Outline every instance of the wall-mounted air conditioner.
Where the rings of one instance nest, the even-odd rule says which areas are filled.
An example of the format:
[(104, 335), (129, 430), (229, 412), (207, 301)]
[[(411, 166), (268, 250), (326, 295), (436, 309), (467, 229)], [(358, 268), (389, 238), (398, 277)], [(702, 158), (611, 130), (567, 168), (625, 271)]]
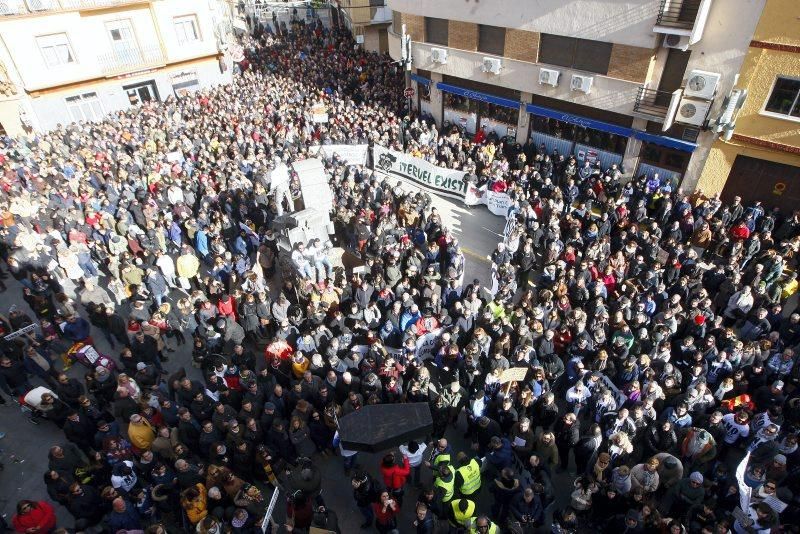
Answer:
[(690, 45), (690, 36), (685, 36), (670, 34), (665, 34), (663, 42), (663, 46), (667, 48), (673, 48), (681, 50), (686, 51)]
[(721, 78), (722, 74), (698, 70), (692, 70), (689, 74), (686, 85), (684, 89), (684, 95), (688, 97), (706, 100), (710, 100), (714, 97), (716, 90)]
[(707, 101), (688, 98), (683, 97), (681, 100), (675, 117), (675, 121), (680, 123), (687, 124), (694, 126), (702, 126), (711, 107), (711, 102)]
[(443, 64), (447, 64), (447, 50), (440, 48), (431, 48), (431, 58), (433, 62)]
[(502, 61), (498, 58), (488, 57), (484, 57), (482, 64), (482, 71), (488, 73), (495, 74), (499, 74), (502, 67)]
[(579, 75), (573, 75), (571, 79), (571, 90), (576, 91), (580, 91), (588, 94), (590, 92), (593, 82), (593, 77), (589, 76)]
[(552, 69), (540, 68), (539, 73), (539, 84), (546, 85), (550, 85), (554, 87), (558, 86), (558, 82), (560, 75), (560, 71)]

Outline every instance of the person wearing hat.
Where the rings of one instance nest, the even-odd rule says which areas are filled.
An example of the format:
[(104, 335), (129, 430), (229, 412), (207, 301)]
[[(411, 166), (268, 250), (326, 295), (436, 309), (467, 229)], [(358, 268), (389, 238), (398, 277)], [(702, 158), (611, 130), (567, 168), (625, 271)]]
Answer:
[(704, 478), (700, 472), (693, 471), (688, 478), (684, 478), (675, 486), (668, 493), (665, 499), (665, 508), (672, 517), (681, 517), (690, 507), (702, 503), (705, 497)]

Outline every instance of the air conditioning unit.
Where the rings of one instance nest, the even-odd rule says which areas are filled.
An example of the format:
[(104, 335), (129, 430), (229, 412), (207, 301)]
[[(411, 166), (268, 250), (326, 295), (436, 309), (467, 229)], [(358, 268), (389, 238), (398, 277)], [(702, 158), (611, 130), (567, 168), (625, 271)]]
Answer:
[(0, 0), (0, 15), (10, 15), (17, 14), (19, 7), (16, 0)]
[(539, 84), (545, 85), (550, 85), (554, 87), (558, 86), (558, 82), (560, 75), (560, 71), (552, 69), (541, 68), (539, 72)]
[(681, 50), (686, 51), (690, 45), (690, 37), (671, 34), (664, 35), (663, 46), (667, 48), (673, 48)]
[(685, 97), (681, 99), (674, 121), (695, 126), (700, 126), (704, 123), (711, 106), (711, 101), (698, 100)]
[(573, 75), (571, 79), (571, 90), (576, 91), (580, 91), (588, 94), (590, 92), (593, 82), (593, 77), (589, 76), (577, 75)]
[(689, 74), (684, 92), (685, 96), (699, 99), (710, 100), (714, 97), (717, 87), (721, 78), (721, 74), (717, 73), (709, 72), (698, 70), (692, 70)]
[(26, 0), (26, 3), (30, 11), (41, 11), (48, 10), (52, 8), (52, 0)]
[(494, 74), (499, 74), (502, 67), (502, 61), (498, 58), (484, 57), (482, 67), (483, 72)]
[(431, 48), (431, 58), (433, 62), (443, 64), (447, 64), (447, 50), (440, 48)]

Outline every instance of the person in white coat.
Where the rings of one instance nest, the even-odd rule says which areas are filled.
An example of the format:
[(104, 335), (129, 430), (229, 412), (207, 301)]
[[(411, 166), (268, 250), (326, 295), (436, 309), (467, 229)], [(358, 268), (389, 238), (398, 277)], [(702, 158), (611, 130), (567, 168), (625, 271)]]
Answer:
[(744, 318), (753, 306), (754, 300), (750, 286), (746, 285), (733, 294), (729, 299), (726, 307), (724, 311), (724, 315), (729, 323), (732, 323), (739, 319)]
[(155, 250), (154, 253), (156, 259), (155, 263), (161, 272), (170, 288), (176, 288), (177, 286), (176, 274), (174, 261), (171, 256), (164, 254), (159, 250)]

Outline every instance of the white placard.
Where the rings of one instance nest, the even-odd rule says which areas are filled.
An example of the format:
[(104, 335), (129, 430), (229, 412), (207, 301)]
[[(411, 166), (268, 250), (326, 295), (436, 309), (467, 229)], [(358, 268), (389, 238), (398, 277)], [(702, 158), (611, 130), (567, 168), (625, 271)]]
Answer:
[(404, 180), (426, 189), (434, 193), (463, 200), (466, 194), (468, 183), (464, 172), (436, 166), (422, 159), (399, 152), (385, 148), (376, 144), (373, 148), (374, 165), (377, 172)]

